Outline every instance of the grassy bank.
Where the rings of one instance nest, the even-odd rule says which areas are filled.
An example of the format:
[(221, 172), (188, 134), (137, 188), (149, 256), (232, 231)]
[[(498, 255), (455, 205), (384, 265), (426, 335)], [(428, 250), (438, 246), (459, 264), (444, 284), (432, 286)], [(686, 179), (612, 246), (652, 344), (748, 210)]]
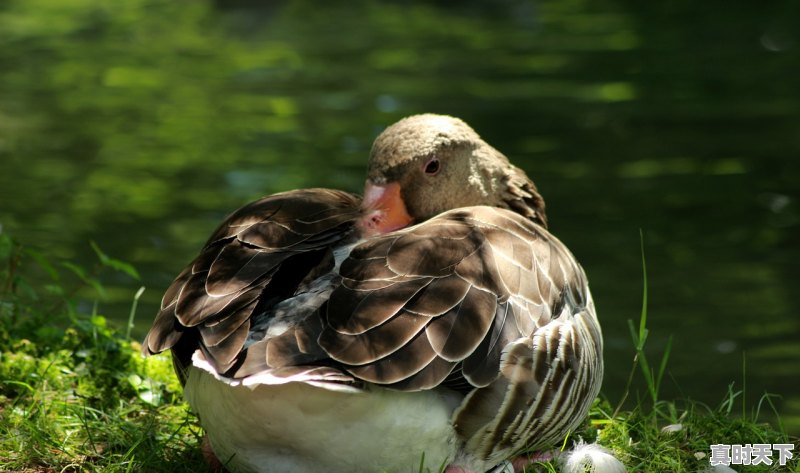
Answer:
[(173, 374), (169, 356), (161, 356), (144, 359), (140, 356), (138, 343), (129, 338), (127, 331), (111, 329), (96, 308), (81, 306), (78, 295), (89, 290), (99, 299), (104, 291), (99, 281), (103, 271), (125, 271), (133, 277), (137, 276), (132, 267), (108, 257), (98, 249), (99, 263), (95, 268), (82, 268), (68, 262), (52, 261), (38, 251), (18, 245), (6, 235), (0, 234), (0, 471), (40, 472), (117, 471), (203, 471), (204, 465), (196, 447), (201, 432), (182, 399), (180, 386)]
[[(134, 268), (107, 256), (97, 247), (98, 263), (95, 268), (81, 268), (69, 262), (52, 261), (38, 251), (22, 247), (0, 232), (0, 471), (43, 472), (104, 471), (207, 472), (197, 446), (203, 433), (183, 401), (167, 355), (141, 359), (137, 341), (129, 339), (130, 328), (111, 328), (95, 306), (81, 304), (79, 295), (89, 289), (100, 299), (103, 291), (100, 279), (103, 271), (121, 271), (137, 278)], [(709, 444), (795, 443), (800, 449), (800, 442), (782, 433), (782, 426), (757, 423), (758, 409), (770, 407), (769, 397), (759, 406), (740, 406), (738, 393), (731, 387), (719, 406), (658, 399), (658, 385), (667, 360), (651, 368), (642, 351), (646, 338), (646, 311), (634, 336), (638, 351), (632, 376), (638, 376), (641, 367), (649, 389), (633, 409), (622, 410), (599, 398), (583, 428), (570, 437), (598, 441), (607, 447), (633, 471), (696, 472), (708, 467)], [(796, 448), (794, 461), (784, 467), (771, 469), (765, 466), (733, 467), (738, 471), (777, 471), (800, 472), (800, 452)], [(557, 464), (540, 465), (540, 471), (558, 471)]]

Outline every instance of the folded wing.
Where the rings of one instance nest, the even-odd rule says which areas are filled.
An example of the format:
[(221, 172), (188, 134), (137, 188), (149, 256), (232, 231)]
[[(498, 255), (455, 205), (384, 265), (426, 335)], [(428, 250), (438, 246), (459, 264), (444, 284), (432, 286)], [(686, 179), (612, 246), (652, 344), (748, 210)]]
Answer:
[(602, 374), (601, 339), (584, 273), (567, 249), (547, 231), (514, 212), (490, 207), (472, 207), (449, 211), (415, 227), (371, 239), (355, 248), (340, 267), (341, 285), (334, 290), (324, 313), (319, 345), (350, 374), (362, 380), (395, 389), (414, 391), (447, 385), (468, 395), (455, 417), (455, 427), (472, 451), (485, 458), (500, 458), (535, 441), (550, 445), (582, 419), (597, 391)]
[(246, 345), (259, 315), (280, 301), (292, 296), (303, 283), (332, 268), (332, 246), (347, 238), (357, 217), (360, 200), (352, 194), (326, 189), (309, 189), (272, 195), (252, 203), (236, 211), (216, 230), (194, 262), (182, 272), (165, 293), (160, 311), (143, 344), (143, 353), (147, 355), (173, 348), (179, 373), (188, 365), (194, 351), (200, 349), (207, 362), (220, 374), (228, 374), (246, 359)]

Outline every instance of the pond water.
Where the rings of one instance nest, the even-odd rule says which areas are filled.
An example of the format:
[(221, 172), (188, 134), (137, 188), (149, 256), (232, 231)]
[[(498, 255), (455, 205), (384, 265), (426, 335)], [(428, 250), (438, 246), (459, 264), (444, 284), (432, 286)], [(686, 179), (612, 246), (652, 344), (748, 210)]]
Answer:
[(662, 397), (687, 397), (718, 405), (731, 382), (741, 389), (745, 357), (748, 406), (754, 406), (764, 391), (783, 395), (776, 402), (792, 432), (800, 432), (800, 35), (800, 3), (794, 1), (754, 2), (690, 1), (652, 2), (565, 0), (475, 2), (350, 2), (345, 6), (323, 6), (316, 2), (205, 1), (133, 0), (111, 4), (101, 0), (7, 0), (0, 4), (0, 221), (4, 232), (56, 255), (92, 265), (91, 239), (111, 255), (133, 263), (143, 275), (143, 282), (108, 274), (109, 299), (101, 302), (101, 311), (122, 324), (136, 288), (145, 285), (135, 331), (144, 334), (164, 289), (228, 212), (261, 195), (299, 187), (324, 186), (360, 191), (370, 142), (385, 127), (405, 115), (427, 111), (460, 116), (533, 178), (547, 201), (551, 230), (569, 246), (587, 270), (605, 331), (607, 374), (603, 392), (615, 403), (620, 397), (633, 358), (627, 319), (638, 320), (642, 296), (641, 229), (647, 260), (649, 291), (649, 356), (656, 361), (671, 335), (674, 339)]

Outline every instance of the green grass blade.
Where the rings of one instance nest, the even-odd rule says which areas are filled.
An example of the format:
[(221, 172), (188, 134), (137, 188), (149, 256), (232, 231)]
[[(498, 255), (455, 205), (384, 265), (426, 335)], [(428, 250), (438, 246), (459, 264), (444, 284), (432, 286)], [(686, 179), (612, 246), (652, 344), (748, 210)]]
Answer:
[(655, 384), (655, 380), (648, 362), (645, 355), (643, 351), (639, 353), (640, 365), (641, 369), (647, 385), (650, 396), (654, 404), (657, 402), (657, 392)]
[(138, 306), (138, 302), (146, 287), (141, 286), (138, 290), (134, 296), (131, 307), (129, 315), (125, 338), (130, 340), (131, 332), (134, 326), (134, 322), (136, 311)]
[(746, 409), (747, 400), (746, 397), (746, 353), (744, 350), (742, 353), (742, 386), (743, 384), (742, 391), (742, 419), (745, 419), (747, 410)]
[(655, 391), (657, 396), (660, 389), (661, 384), (666, 368), (670, 354), (671, 353), (673, 337), (671, 335), (668, 339), (666, 346), (663, 353), (657, 376), (655, 382)]
[(646, 340), (647, 334), (647, 330), (646, 326), (647, 322), (648, 291), (647, 269), (645, 256), (643, 231), (640, 228), (640, 244), (642, 264), (643, 280), (643, 286), (642, 305), (639, 329), (639, 345), (636, 349), (642, 349)]
[(90, 241), (90, 245), (100, 261), (101, 264), (103, 265), (124, 273), (136, 280), (140, 280), (141, 278), (137, 270), (130, 264), (120, 260), (111, 257), (101, 250), (95, 241)]

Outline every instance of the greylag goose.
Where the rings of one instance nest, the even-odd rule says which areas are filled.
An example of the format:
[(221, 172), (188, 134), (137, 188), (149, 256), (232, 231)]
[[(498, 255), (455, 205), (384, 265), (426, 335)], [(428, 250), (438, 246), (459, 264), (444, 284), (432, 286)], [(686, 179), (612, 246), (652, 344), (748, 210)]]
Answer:
[(371, 150), (364, 197), (329, 189), (296, 190), (268, 196), (236, 210), (213, 234), (197, 257), (166, 290), (161, 308), (142, 346), (145, 356), (170, 349), (188, 401), (199, 417), (214, 455), (232, 472), (417, 472), (422, 464), (431, 471), (484, 473), (523, 452), (553, 447), (580, 424), (599, 391), (603, 372), (601, 333), (585, 274), (568, 249), (547, 230), (544, 201), (531, 180), (465, 123), (453, 117), (427, 114), (405, 118), (380, 133)]

